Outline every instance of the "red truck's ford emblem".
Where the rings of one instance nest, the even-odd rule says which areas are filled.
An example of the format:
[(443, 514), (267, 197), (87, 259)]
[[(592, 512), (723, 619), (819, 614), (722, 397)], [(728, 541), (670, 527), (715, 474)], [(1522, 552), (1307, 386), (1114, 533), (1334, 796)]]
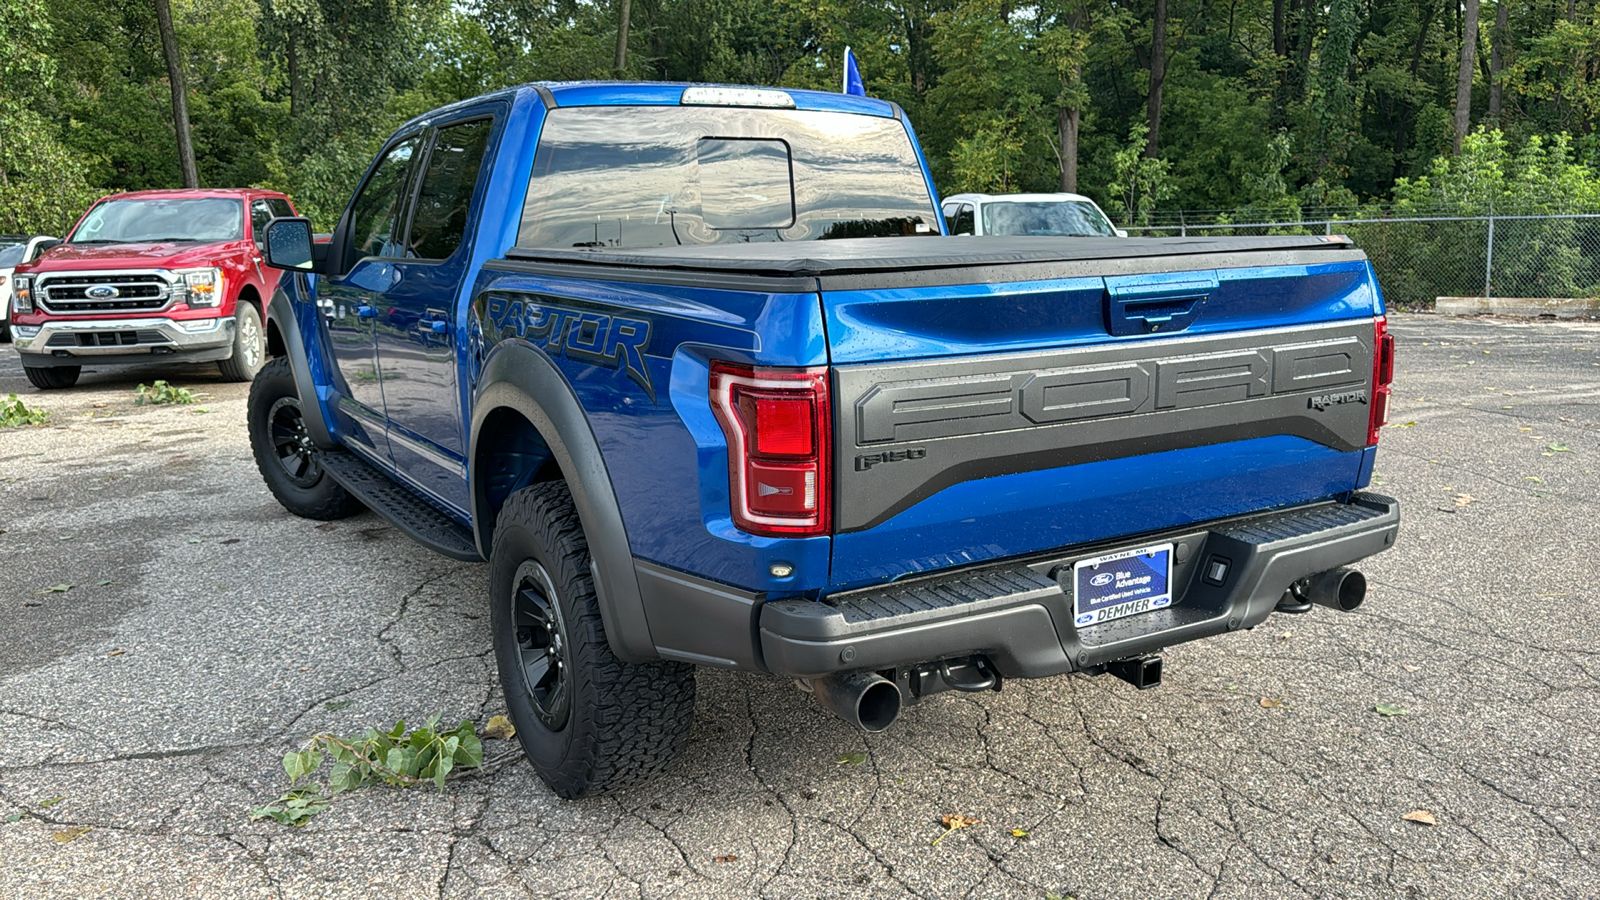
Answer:
[(116, 287), (106, 284), (93, 285), (85, 289), (84, 294), (86, 298), (96, 300), (106, 300), (116, 298), (120, 296), (120, 292)]

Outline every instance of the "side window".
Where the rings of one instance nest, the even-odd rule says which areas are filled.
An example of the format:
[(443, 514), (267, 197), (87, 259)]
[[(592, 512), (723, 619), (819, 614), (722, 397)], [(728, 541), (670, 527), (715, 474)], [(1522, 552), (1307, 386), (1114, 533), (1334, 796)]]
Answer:
[(956, 234), (955, 227), (955, 223), (957, 211), (957, 206), (953, 204), (942, 207), (941, 213), (945, 221), (947, 234)]
[(962, 203), (958, 209), (949, 230), (951, 234), (962, 234), (969, 235), (974, 234), (974, 206), (969, 203)]
[(412, 138), (390, 149), (380, 162), (362, 191), (354, 201), (346, 246), (345, 267), (364, 257), (402, 257), (399, 239), (404, 224), (400, 217), (404, 207), (411, 161), (418, 143), (418, 138)]
[(296, 214), (286, 199), (276, 197), (266, 198), (266, 202), (271, 210), (274, 217), (292, 217)]
[(441, 128), (425, 167), (407, 244), (406, 257), (441, 260), (450, 257), (462, 242), (474, 191), (491, 131), (492, 120), (481, 119)]
[(257, 199), (251, 203), (250, 211), (251, 213), (252, 233), (255, 241), (259, 244), (264, 240), (263, 232), (266, 225), (275, 214), (265, 199)]

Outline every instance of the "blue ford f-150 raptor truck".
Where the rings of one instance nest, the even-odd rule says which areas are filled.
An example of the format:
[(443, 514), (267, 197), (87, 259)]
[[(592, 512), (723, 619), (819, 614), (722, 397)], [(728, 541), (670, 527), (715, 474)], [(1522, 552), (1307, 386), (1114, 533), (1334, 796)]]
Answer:
[(1395, 501), (1366, 492), (1389, 392), (1393, 356), (1380, 293), (1367, 259), (1342, 238), (1156, 239), (944, 237), (935, 191), (909, 124), (894, 104), (848, 95), (678, 84), (524, 85), (443, 108), (407, 123), (383, 146), (328, 241), (314, 241), (304, 218), (269, 223), (268, 261), (288, 271), (268, 307), (269, 363), (249, 395), (249, 432), (264, 481), (290, 512), (327, 520), (370, 507), (427, 546), (461, 560), (487, 560), (493, 643), (510, 715), (540, 777), (565, 798), (638, 782), (662, 768), (688, 737), (697, 665), (796, 677), (844, 719), (871, 732), (888, 726), (904, 706), (941, 690), (999, 690), (1003, 679), (1112, 672), (1144, 688), (1159, 682), (1162, 647), (1255, 626), (1273, 612), (1359, 605), (1366, 581), (1346, 565), (1390, 547), (1399, 527)]

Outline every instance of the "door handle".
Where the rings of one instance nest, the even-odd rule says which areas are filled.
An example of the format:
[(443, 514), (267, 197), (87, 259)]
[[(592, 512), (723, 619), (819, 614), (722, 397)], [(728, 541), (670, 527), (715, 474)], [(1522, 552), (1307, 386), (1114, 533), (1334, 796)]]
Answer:
[(377, 311), (375, 307), (362, 305), (357, 308), (357, 315), (362, 318), (375, 318), (377, 314)]

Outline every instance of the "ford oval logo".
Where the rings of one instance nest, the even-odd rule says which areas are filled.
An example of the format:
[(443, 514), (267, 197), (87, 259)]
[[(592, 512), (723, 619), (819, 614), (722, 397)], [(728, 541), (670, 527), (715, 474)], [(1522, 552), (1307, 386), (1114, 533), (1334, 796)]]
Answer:
[(119, 290), (115, 286), (104, 284), (90, 286), (84, 290), (85, 296), (90, 299), (97, 300), (106, 300), (116, 298), (120, 296)]
[(1103, 587), (1112, 583), (1115, 576), (1111, 573), (1101, 573), (1093, 576), (1090, 580), (1091, 585), (1097, 587)]

